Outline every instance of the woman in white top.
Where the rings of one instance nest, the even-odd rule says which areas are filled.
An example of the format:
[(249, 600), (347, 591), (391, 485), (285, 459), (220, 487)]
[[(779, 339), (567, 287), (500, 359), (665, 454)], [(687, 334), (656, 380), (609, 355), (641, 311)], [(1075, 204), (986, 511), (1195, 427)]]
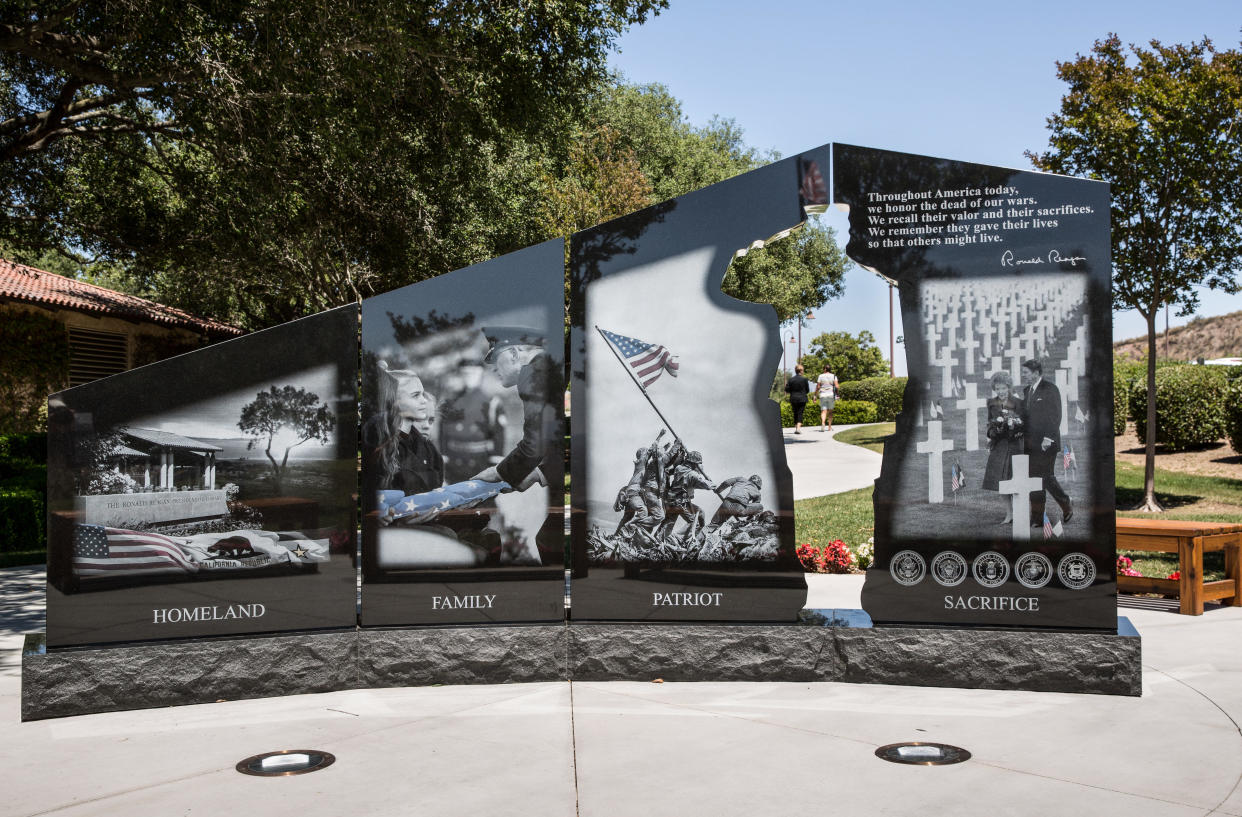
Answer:
[(825, 428), (825, 422), (828, 430), (832, 430), (832, 416), (839, 383), (835, 375), (830, 370), (830, 364), (825, 363), (822, 374), (818, 376), (816, 383), (816, 394), (821, 410), (821, 433)]

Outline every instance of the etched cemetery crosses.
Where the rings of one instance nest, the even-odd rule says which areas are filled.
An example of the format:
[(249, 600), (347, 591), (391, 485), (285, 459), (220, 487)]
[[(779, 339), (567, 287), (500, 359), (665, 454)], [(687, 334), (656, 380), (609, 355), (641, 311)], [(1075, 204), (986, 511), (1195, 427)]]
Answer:
[(944, 501), (943, 469), (943, 452), (954, 450), (954, 440), (941, 438), (942, 421), (934, 420), (927, 423), (928, 439), (917, 444), (918, 453), (929, 455), (927, 466), (928, 482), (928, 503), (940, 503)]
[[(1109, 369), (1110, 322), (1110, 253), (1107, 186), (1095, 182), (839, 145), (834, 147), (833, 200), (849, 210), (851, 259), (897, 283), (905, 328), (909, 396), (884, 449), (885, 459), (875, 490), (875, 562), (864, 583), (863, 606), (878, 623), (976, 624), (1106, 629), (1115, 628), (1112, 441), (1105, 423), (1111, 404)], [(904, 234), (881, 221), (886, 204), (917, 202), (924, 211), (946, 214), (944, 231)], [(1063, 208), (1055, 226), (1043, 223), (1038, 230), (1004, 214), (1017, 200), (1032, 208)], [(1065, 559), (1093, 566), (1092, 579), (1080, 585), (1045, 567)], [(1046, 492), (1061, 500), (1062, 513), (1052, 504), (1047, 523), (1031, 528), (1031, 502)], [(1063, 486), (1049, 464), (1072, 453), (1081, 471)], [(1043, 379), (1033, 400), (1021, 386), (1024, 371), (1037, 371), (1027, 382)], [(985, 407), (990, 418), (988, 443), (979, 438)], [(953, 502), (945, 502), (947, 475), (952, 474)], [(969, 241), (977, 224), (989, 241)]]
[(1043, 479), (1029, 475), (1029, 455), (1014, 455), (1011, 460), (1013, 476), (1009, 479), (1000, 481), (998, 490), (1003, 495), (1012, 495), (1012, 536), (1015, 541), (1030, 540), (1031, 503), (1030, 498), (1031, 493), (1043, 489)]

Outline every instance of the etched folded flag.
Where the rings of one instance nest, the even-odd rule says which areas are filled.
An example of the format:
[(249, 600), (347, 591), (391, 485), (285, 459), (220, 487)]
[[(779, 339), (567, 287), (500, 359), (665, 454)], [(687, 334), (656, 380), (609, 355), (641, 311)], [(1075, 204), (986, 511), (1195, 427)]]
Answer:
[(199, 568), (186, 554), (180, 544), (172, 538), (154, 533), (108, 528), (98, 525), (80, 524), (75, 526), (72, 566), (75, 575), (84, 578), (120, 576), (171, 574), (194, 574)]
[(494, 497), (511, 487), (506, 481), (490, 482), (479, 480), (468, 480), (429, 491), (406, 496), (401, 491), (383, 490), (378, 492), (378, 507), (381, 517), (391, 521), (405, 518), (422, 516), (434, 512), (442, 512), (484, 501)]

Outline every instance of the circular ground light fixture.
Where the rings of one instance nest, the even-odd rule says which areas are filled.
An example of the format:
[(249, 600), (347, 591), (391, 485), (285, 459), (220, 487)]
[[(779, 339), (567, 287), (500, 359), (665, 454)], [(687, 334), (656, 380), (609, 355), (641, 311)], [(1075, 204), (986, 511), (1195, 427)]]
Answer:
[(911, 765), (949, 765), (963, 762), (971, 758), (971, 753), (959, 747), (938, 743), (907, 742), (886, 745), (876, 749), (875, 756), (890, 762)]
[(235, 767), (237, 771), (248, 775), (269, 777), (297, 775), (320, 770), (332, 765), (335, 761), (334, 755), (324, 751), (308, 749), (296, 749), (264, 753), (247, 758), (237, 763)]

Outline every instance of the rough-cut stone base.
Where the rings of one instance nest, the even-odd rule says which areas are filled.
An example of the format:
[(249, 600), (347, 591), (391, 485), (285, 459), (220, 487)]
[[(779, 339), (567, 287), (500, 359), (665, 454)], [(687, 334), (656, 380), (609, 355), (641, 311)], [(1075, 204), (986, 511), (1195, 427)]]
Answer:
[(46, 653), (30, 646), (23, 654), (22, 718), (32, 720), (102, 712), (351, 689), (448, 684), (665, 679), (669, 681), (829, 681), (1141, 696), (1141, 638), (1125, 618), (1120, 620), (1120, 634), (873, 627), (860, 611), (804, 611), (801, 623), (785, 625), (665, 624), (589, 624), (521, 626), (480, 626), (292, 634), (278, 637), (161, 643)]
[(668, 626), (629, 624), (573, 624), (569, 629), (570, 676), (575, 680), (753, 681), (757, 680), (824, 681), (1141, 696), (1141, 639), (1127, 620), (1121, 619), (1120, 634), (926, 628), (873, 628), (855, 611), (803, 611), (803, 624), (779, 626)]
[(567, 639), (564, 625), (541, 625), (346, 631), (331, 633), (300, 633), (274, 637), (202, 641), (161, 642), (115, 647), (42, 652), (29, 647), (24, 651), (22, 673), (22, 719), (33, 720), (102, 712), (364, 688), (425, 685), (437, 683), (470, 684), (565, 680)]

